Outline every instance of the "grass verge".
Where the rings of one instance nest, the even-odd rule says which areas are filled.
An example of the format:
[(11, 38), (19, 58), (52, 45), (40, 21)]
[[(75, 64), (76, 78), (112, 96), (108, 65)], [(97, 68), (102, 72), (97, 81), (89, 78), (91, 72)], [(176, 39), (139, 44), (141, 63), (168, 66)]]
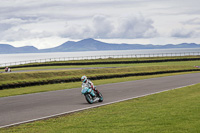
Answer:
[(19, 126), (8, 128), (0, 129), (1, 133), (13, 132), (20, 133), (33, 133), (37, 132), (52, 133), (56, 132), (60, 133), (77, 132), (85, 133), (93, 132), (120, 133), (135, 132), (144, 133), (142, 132), (154, 133), (158, 133), (162, 132), (169, 133), (173, 132), (176, 133), (184, 132), (185, 133), (189, 133), (200, 132), (200, 117), (199, 113), (200, 109), (200, 84), (195, 85), (156, 94), (134, 99), (97, 108), (91, 109), (68, 115), (56, 118), (52, 118), (47, 120), (38, 121), (31, 123), (24, 124)]

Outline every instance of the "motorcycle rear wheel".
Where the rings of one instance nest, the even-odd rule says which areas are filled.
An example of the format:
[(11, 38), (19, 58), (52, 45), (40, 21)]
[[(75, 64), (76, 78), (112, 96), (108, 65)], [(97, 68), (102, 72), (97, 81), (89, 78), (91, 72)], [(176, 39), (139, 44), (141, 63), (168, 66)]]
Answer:
[(99, 92), (98, 96), (99, 94), (99, 102), (103, 102), (103, 95)]

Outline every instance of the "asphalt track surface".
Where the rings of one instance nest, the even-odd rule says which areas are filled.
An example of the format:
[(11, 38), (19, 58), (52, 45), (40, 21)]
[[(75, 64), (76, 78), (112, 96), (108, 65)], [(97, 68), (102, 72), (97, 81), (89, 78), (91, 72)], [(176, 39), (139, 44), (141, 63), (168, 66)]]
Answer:
[(10, 72), (3, 72), (5, 71), (0, 72), (1, 73), (16, 73), (29, 72), (33, 72), (48, 71), (63, 70), (77, 70), (92, 69), (96, 69), (111, 68), (120, 68), (118, 67), (87, 67), (83, 68), (64, 68), (50, 69), (44, 69), (30, 70), (18, 70)]
[(178, 88), (195, 84), (200, 83), (200, 73), (194, 73), (192, 74), (188, 74), (172, 76), (163, 77), (147, 79), (134, 81), (129, 81), (125, 82), (117, 83), (102, 85), (97, 86), (97, 87), (104, 97), (104, 102), (100, 103), (88, 104), (85, 99), (83, 95), (81, 95), (81, 88), (68, 89), (64, 90), (46, 92), (38, 93), (23, 95), (6, 97), (0, 98), (0, 128), (6, 127), (19, 124), (52, 117), (91, 108), (109, 104), (126, 100), (144, 96)]

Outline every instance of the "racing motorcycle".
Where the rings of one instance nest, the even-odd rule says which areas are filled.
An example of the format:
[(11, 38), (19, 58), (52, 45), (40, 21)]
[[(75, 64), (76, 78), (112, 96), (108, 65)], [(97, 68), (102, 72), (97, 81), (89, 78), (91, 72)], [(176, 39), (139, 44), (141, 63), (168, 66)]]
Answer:
[(5, 72), (11, 72), (11, 69), (7, 67), (5, 68)]
[[(91, 104), (98, 101), (99, 102), (103, 102), (103, 98), (102, 94), (98, 91), (98, 92), (92, 89), (87, 87), (87, 86), (82, 85), (82, 88), (81, 93), (84, 94), (86, 101), (90, 104)], [(91, 94), (92, 90), (94, 93), (93, 92), (94, 95)], [(96, 89), (96, 86), (95, 87)]]

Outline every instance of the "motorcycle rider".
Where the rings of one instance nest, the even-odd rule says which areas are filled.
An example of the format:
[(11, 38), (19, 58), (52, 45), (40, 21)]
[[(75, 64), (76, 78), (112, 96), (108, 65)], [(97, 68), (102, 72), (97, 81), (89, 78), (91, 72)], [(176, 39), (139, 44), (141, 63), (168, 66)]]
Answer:
[(8, 72), (8, 67), (6, 67), (5, 70), (5, 72)]
[(94, 91), (98, 92), (96, 93), (99, 94), (99, 92), (93, 84), (88, 78), (87, 80), (87, 77), (85, 75), (81, 77), (82, 85), (86, 86), (91, 89), (93, 90), (89, 93), (94, 97), (95, 97)]

